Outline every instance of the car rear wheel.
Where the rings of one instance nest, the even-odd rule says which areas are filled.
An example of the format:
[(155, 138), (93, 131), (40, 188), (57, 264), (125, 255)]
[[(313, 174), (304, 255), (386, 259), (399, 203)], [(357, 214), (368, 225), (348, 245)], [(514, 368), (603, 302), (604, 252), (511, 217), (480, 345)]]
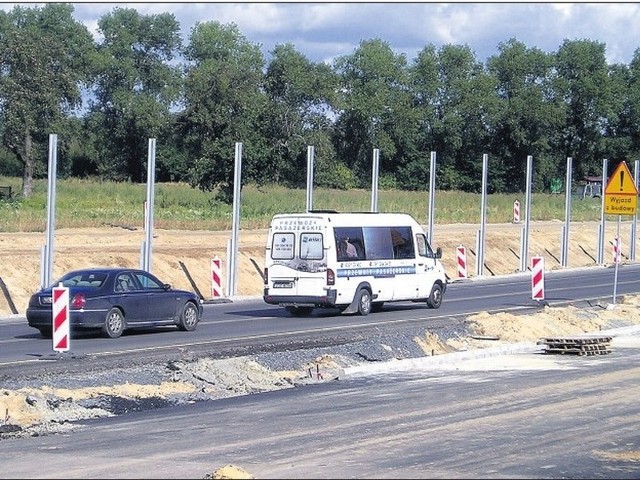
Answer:
[(102, 331), (105, 336), (109, 338), (117, 338), (121, 336), (124, 330), (125, 324), (124, 317), (120, 309), (116, 308), (112, 308), (107, 315), (103, 326)]
[(196, 328), (199, 320), (198, 315), (198, 310), (196, 306), (191, 301), (184, 306), (178, 325), (179, 329), (183, 331), (194, 331)]

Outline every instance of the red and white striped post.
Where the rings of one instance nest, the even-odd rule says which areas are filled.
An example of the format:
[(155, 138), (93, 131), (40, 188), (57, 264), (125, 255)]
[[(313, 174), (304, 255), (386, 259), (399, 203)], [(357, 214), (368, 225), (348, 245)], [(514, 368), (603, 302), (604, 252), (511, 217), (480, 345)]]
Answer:
[(69, 289), (60, 283), (59, 286), (52, 289), (52, 295), (53, 299), (52, 306), (53, 332), (52, 336), (53, 342), (53, 350), (59, 352), (67, 352), (70, 348), (70, 331), (69, 308)]
[(513, 206), (513, 223), (520, 223), (520, 202), (517, 200), (515, 200)]
[(221, 297), (222, 295), (222, 290), (221, 283), (222, 279), (221, 260), (217, 257), (211, 258), (211, 268), (212, 290), (212, 298)]
[(457, 270), (459, 278), (467, 278), (467, 267), (466, 252), (466, 248), (462, 245), (457, 246)]
[(544, 258), (540, 256), (532, 257), (532, 299), (537, 300), (544, 300)]
[(621, 261), (621, 252), (620, 237), (616, 236), (613, 243), (613, 260), (614, 264), (619, 264)]

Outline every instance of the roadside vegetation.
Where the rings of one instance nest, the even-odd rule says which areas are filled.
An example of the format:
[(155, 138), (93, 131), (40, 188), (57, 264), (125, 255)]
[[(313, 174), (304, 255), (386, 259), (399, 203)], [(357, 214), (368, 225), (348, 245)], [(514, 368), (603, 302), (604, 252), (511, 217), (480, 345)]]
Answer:
[[(79, 179), (63, 179), (56, 182), (55, 228), (92, 228), (111, 225), (135, 228), (144, 228), (144, 203), (146, 199), (146, 184)], [(229, 230), (232, 226), (233, 206), (216, 199), (215, 192), (203, 192), (184, 183), (157, 183), (154, 194), (154, 228), (177, 230)], [(262, 186), (246, 185), (241, 192), (240, 227), (246, 229), (266, 229), (272, 216), (277, 213), (303, 212), (306, 208), (306, 190), (272, 185)], [(0, 200), (0, 232), (45, 232), (47, 216), (47, 180), (34, 180), (33, 196), (26, 198), (17, 193), (10, 199)], [(434, 222), (440, 224), (471, 223), (479, 224), (481, 220), (481, 195), (467, 192), (438, 190), (435, 195)], [(422, 225), (428, 222), (429, 191), (406, 191), (394, 189), (385, 189), (378, 192), (378, 211), (411, 213)], [(371, 191), (362, 189), (344, 190), (340, 189), (314, 188), (313, 209), (327, 209), (341, 211), (371, 211)], [(507, 223), (513, 221), (513, 205), (516, 200), (520, 202), (521, 221), (525, 220), (526, 211), (524, 194), (492, 194), (487, 196), (486, 219), (487, 223)], [(531, 221), (565, 220), (565, 194), (533, 193), (531, 203)], [(572, 202), (571, 221), (594, 221), (600, 218), (601, 204), (599, 199), (580, 199), (575, 195)], [(19, 192), (21, 178), (0, 176), (0, 185), (11, 186), (14, 192)]]
[[(413, 58), (395, 52), (395, 46), (380, 38), (362, 39), (358, 46), (329, 62), (309, 60), (293, 43), (275, 44), (267, 53), (235, 25), (212, 21), (198, 22), (184, 39), (181, 34), (183, 27), (171, 13), (148, 14), (118, 5), (98, 19), (95, 36), (74, 15), (73, 3), (16, 4), (10, 11), (0, 11), (0, 174), (24, 179), (15, 189), (28, 199), (48, 173), (47, 152), (57, 151), (57, 179), (94, 178), (115, 182), (145, 183), (151, 140), (157, 140), (155, 181), (187, 184), (230, 206), (234, 182), (234, 150), (242, 145), (242, 180), (249, 185), (263, 185), (270, 193), (254, 214), (247, 198), (244, 218), (267, 219), (280, 189), (272, 193), (269, 184), (304, 190), (309, 147), (313, 147), (316, 187), (348, 191), (350, 207), (367, 206), (373, 153), (378, 149), (380, 186), (386, 190), (424, 191), (430, 177), (429, 154), (437, 153), (438, 169), (435, 187), (437, 191), (479, 193), (486, 154), (489, 192), (507, 195), (502, 209), (494, 213), (495, 198), (489, 205), (489, 222), (509, 218), (513, 197), (526, 189), (528, 158), (532, 158), (533, 193), (556, 193), (571, 157), (574, 181), (611, 173), (619, 162), (637, 158), (640, 152), (640, 48), (628, 64), (608, 64), (606, 44), (588, 39), (566, 40), (553, 52), (546, 52), (511, 37), (496, 45), (496, 53), (482, 62), (469, 45), (424, 45)], [(164, 219), (161, 206), (158, 222), (195, 221), (202, 225), (226, 210), (203, 194), (199, 203), (182, 191), (175, 206), (167, 189), (170, 219)], [(129, 212), (120, 202), (120, 186), (105, 186), (115, 212), (99, 212), (96, 219), (116, 215), (132, 221), (141, 215), (139, 208)], [(438, 219), (465, 219), (465, 213), (454, 209), (469, 197), (453, 193), (438, 203)], [(393, 209), (407, 197), (421, 218), (425, 203), (421, 195), (391, 193), (380, 202), (380, 209)], [(82, 202), (73, 197), (72, 216), (84, 221), (88, 214)], [(534, 216), (556, 216), (536, 200)], [(302, 204), (294, 190), (285, 206), (299, 210)], [(327, 207), (334, 196), (339, 208), (344, 196), (327, 189)], [(477, 215), (478, 202), (469, 202), (469, 221)], [(363, 199), (351, 198), (357, 189), (363, 190)], [(322, 192), (318, 192), (318, 206), (325, 206)], [(38, 222), (26, 217), (25, 228)]]

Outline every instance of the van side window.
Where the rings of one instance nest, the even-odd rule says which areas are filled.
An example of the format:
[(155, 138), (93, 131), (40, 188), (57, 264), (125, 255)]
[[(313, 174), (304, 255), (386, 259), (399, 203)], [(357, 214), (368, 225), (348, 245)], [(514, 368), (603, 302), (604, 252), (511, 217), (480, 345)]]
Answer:
[(335, 235), (336, 255), (338, 261), (349, 261), (362, 260), (366, 258), (366, 253), (365, 242), (363, 236), (363, 229), (359, 227), (336, 227), (334, 230)]
[(412, 232), (410, 227), (391, 227), (390, 233), (393, 246), (394, 258), (399, 259), (406, 259), (415, 258)]

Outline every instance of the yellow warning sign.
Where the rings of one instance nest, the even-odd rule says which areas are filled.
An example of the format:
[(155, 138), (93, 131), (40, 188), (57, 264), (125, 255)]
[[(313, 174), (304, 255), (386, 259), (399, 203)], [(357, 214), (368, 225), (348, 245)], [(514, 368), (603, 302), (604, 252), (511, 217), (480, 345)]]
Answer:
[(609, 179), (605, 189), (604, 201), (605, 211), (606, 214), (620, 215), (635, 215), (637, 210), (638, 191), (627, 165), (623, 160), (618, 165), (612, 175)]
[(609, 179), (605, 189), (605, 194), (628, 194), (639, 195), (633, 178), (625, 161), (621, 161), (618, 165), (612, 175)]

